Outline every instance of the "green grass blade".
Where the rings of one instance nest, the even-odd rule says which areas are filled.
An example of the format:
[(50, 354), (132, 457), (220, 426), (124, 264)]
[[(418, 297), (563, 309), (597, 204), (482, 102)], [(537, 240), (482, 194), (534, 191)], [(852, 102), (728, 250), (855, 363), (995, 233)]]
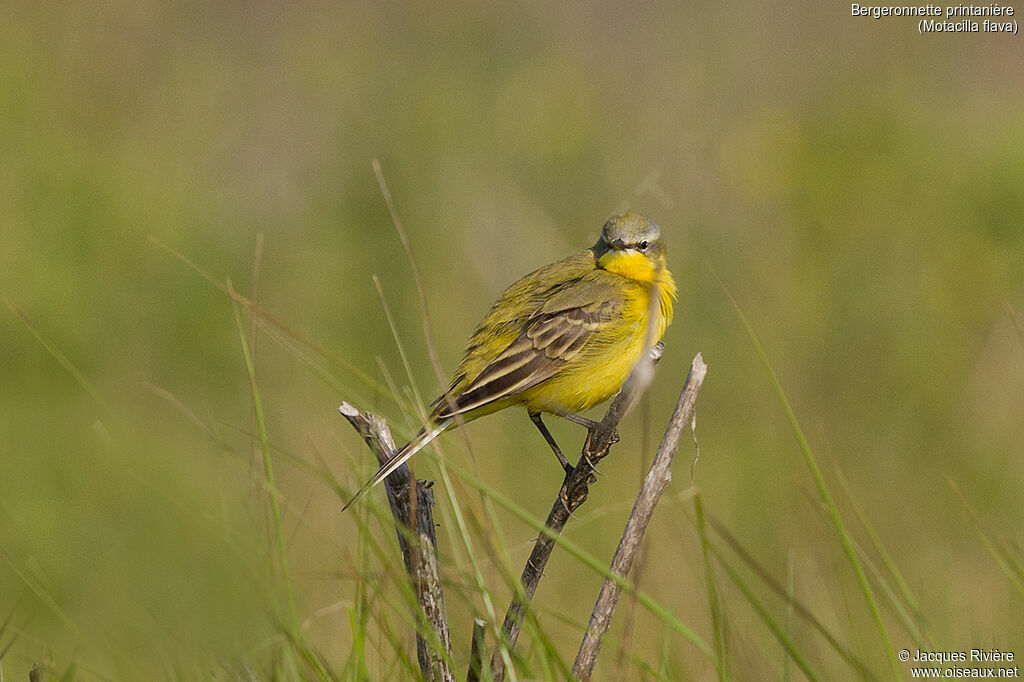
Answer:
[[(804, 605), (791, 596), (791, 591), (777, 581), (771, 574), (729, 530), (726, 526), (711, 513), (706, 511), (709, 524), (739, 559), (752, 571), (777, 595), (786, 601), (788, 609), (791, 609), (819, 633), (840, 657), (862, 678), (871, 678), (872, 674), (865, 664), (856, 657), (851, 650), (843, 646), (821, 621)], [(722, 554), (714, 544), (710, 544), (712, 552), (716, 557)]]
[(383, 386), (367, 373), (288, 325), (281, 319), (260, 307), (251, 300), (234, 291), (190, 259), (151, 235), (149, 241), (170, 254), (228, 296), (235, 303), (243, 306), (252, 314), (274, 326), (303, 345), (311, 349), (329, 361), (350, 372), (367, 386), (379, 391), (383, 391)]
[(757, 598), (753, 591), (732, 567), (722, 559), (721, 555), (717, 555), (718, 562), (741, 591), (769, 629), (783, 647), (791, 659), (811, 682), (820, 679), (815, 673), (808, 662), (801, 653), (786, 631), (774, 618), (767, 609)]
[(752, 343), (763, 366), (767, 372), (780, 403), (790, 424), (806, 464), (816, 485), (823, 504), (828, 510), (831, 521), (838, 535), (843, 549), (852, 566), (885, 650), (885, 654), (894, 679), (901, 679), (902, 672), (886, 627), (883, 621), (872, 587), (849, 534), (842, 520), (840, 513), (801, 427), (777, 376), (757, 335), (748, 319), (734, 298), (720, 281), (724, 291), (732, 303)]
[(1024, 328), (1016, 316), (1012, 306), (1007, 300), (1006, 306), (1009, 316), (1023, 348), (1024, 346)]
[[(787, 571), (786, 594), (787, 601), (785, 626), (787, 634), (791, 635), (795, 610), (795, 565), (794, 552), (791, 547), (787, 553)], [(787, 656), (783, 662), (783, 678), (784, 682), (788, 682), (792, 681), (791, 659)]]
[(723, 681), (729, 679), (729, 669), (724, 618), (714, 575), (714, 567), (711, 560), (711, 553), (707, 530), (703, 504), (701, 496), (699, 492), (694, 497), (698, 533), (700, 538), (705, 574), (705, 582), (712, 622), (717, 671), (719, 679)]
[[(850, 505), (862, 526), (865, 530), (883, 564), (895, 583), (899, 596), (890, 591), (890, 598), (896, 608), (901, 612), (905, 626), (921, 649), (931, 647), (925, 628), (927, 621), (914, 594), (895, 561), (888, 551), (875, 527), (852, 494), (849, 484), (838, 464), (833, 463), (833, 471)], [(879, 569), (875, 569), (880, 584), (885, 585)], [(907, 606), (910, 610), (910, 614), (904, 613)]]
[[(238, 304), (234, 303), (233, 308), (249, 379), (255, 417), (258, 429), (264, 468), (264, 473), (272, 514), (282, 576), (285, 585), (291, 633), (297, 632), (298, 619), (290, 576), (280, 503), (275, 480), (273, 466), (260, 394), (256, 379), (255, 368)], [(229, 280), (227, 286), (229, 292), (234, 293)]]
[(914, 642), (922, 649), (929, 648), (925, 641), (923, 634), (914, 621), (913, 617), (904, 604), (900, 597), (892, 587), (886, 577), (860, 544), (854, 541), (854, 546), (866, 568), (874, 577), (882, 592), (887, 598), (894, 613)]
[(39, 580), (17, 566), (6, 550), (0, 547), (0, 553), (11, 569), (15, 574), (36, 596), (68, 629), (79, 640), (83, 639), (82, 631)]
[(447, 467), (454, 470), (464, 482), (477, 488), (483, 488), (493, 502), (539, 532), (543, 532), (554, 540), (555, 544), (603, 578), (608, 578), (618, 583), (626, 593), (635, 595), (642, 606), (665, 623), (669, 627), (689, 641), (714, 663), (715, 657), (712, 647), (692, 629), (646, 593), (641, 591), (637, 591), (630, 581), (612, 572), (604, 562), (598, 559), (572, 540), (561, 534), (551, 534), (544, 521), (517, 504), (500, 492), (486, 484), (470, 472), (450, 462)]
[(982, 543), (996, 562), (999, 567), (1019, 593), (1024, 597), (1024, 573), (1022, 573), (1020, 565), (993, 540), (984, 529), (975, 510), (959, 487), (952, 479), (948, 479), (949, 484), (960, 499), (971, 518), (976, 532)]
[(59, 682), (72, 682), (76, 679), (77, 673), (77, 666), (72, 662), (60, 677)]
[(5, 303), (12, 312), (44, 348), (105, 411), (115, 415), (114, 410), (98, 390), (82, 373), (68, 357), (54, 344), (42, 336), (31, 322), (25, 313), (12, 304), (9, 300), (5, 299)]

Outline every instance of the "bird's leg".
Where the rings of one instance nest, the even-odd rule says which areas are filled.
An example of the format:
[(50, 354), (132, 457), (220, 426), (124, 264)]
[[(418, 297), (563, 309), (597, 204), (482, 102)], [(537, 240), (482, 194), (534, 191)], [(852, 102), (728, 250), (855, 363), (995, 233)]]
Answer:
[(572, 413), (568, 413), (566, 414), (557, 415), (569, 421), (584, 427), (589, 431), (595, 429), (599, 422), (588, 419), (580, 415)]
[(529, 417), (541, 433), (545, 440), (551, 448), (565, 472), (567, 476), (572, 472), (573, 468), (567, 459), (563, 454), (552, 435), (542, 420), (540, 413), (529, 412)]
[[(600, 422), (591, 420), (577, 414), (569, 413), (557, 415), (569, 421), (582, 426), (592, 433), (600, 424)], [(613, 430), (611, 438), (611, 443), (613, 444), (619, 441), (617, 430)]]

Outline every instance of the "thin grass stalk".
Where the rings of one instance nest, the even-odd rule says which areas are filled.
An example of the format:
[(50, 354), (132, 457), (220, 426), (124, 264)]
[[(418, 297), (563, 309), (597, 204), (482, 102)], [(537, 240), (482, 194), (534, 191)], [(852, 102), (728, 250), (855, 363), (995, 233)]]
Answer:
[[(252, 314), (271, 324), (284, 333), (318, 354), (354, 375), (367, 386), (384, 395), (388, 395), (386, 388), (367, 373), (285, 323), (282, 319), (259, 306), (250, 299), (240, 294), (227, 286), (186, 256), (151, 235), (149, 241), (170, 254), (228, 296), (232, 301), (243, 306)], [(392, 396), (403, 407), (400, 396)]]
[(760, 361), (767, 372), (778, 399), (790, 424), (798, 445), (839, 538), (842, 547), (853, 569), (882, 642), (893, 679), (901, 679), (902, 671), (867, 575), (855, 549), (852, 539), (843, 523), (841, 515), (807, 440), (777, 376), (757, 335), (745, 314), (720, 279), (719, 281), (724, 291), (729, 298), (754, 346)]
[[(258, 231), (254, 248), (252, 268), (252, 300), (255, 305), (259, 305), (259, 288), (261, 276), (264, 239), (263, 233)], [(259, 324), (255, 315), (249, 315), (249, 346), (253, 361), (255, 367), (258, 350), (258, 334)], [(259, 450), (255, 447), (251, 447), (249, 455), (249, 464), (251, 469), (256, 470), (259, 457)], [(252, 432), (258, 432), (258, 425), (256, 420), (255, 411), (251, 415), (250, 427)], [(258, 495), (258, 491), (254, 487), (251, 491), (254, 501)]]
[(489, 497), (500, 507), (531, 527), (543, 537), (550, 538), (551, 542), (603, 578), (609, 578), (619, 583), (625, 592), (635, 594), (640, 605), (664, 623), (669, 629), (681, 635), (714, 662), (713, 648), (691, 628), (655, 600), (647, 593), (637, 590), (631, 582), (612, 572), (607, 565), (574, 541), (556, 532), (533, 514), (516, 503), (502, 493), (490, 487), (466, 470), (450, 463), (450, 468), (461, 477), (463, 481), (477, 488), (485, 488)]
[(815, 682), (820, 679), (794, 643), (783, 627), (778, 624), (767, 609), (757, 598), (753, 591), (732, 567), (718, 554), (718, 563), (728, 575), (733, 582), (740, 590), (768, 628), (793, 661), (801, 670), (810, 682)]
[(74, 379), (90, 396), (101, 407), (110, 415), (115, 415), (116, 412), (98, 390), (84, 375), (59, 347), (41, 335), (24, 312), (18, 308), (9, 300), (4, 298), (6, 305), (32, 335), (44, 348)]
[[(269, 496), (282, 577), (285, 586), (289, 620), (290, 632), (296, 632), (298, 620), (296, 607), (291, 583), (287, 549), (284, 537), (283, 522), (271, 455), (260, 394), (256, 380), (255, 368), (237, 303), (233, 308), (249, 379), (255, 417), (259, 432), (259, 437), (263, 461), (264, 475), (269, 491)], [(233, 291), (229, 280), (227, 286), (229, 291)]]
[(980, 540), (1004, 574), (1021, 595), (1024, 596), (1024, 575), (1021, 571), (1021, 567), (992, 539), (984, 529), (976, 512), (967, 498), (953, 479), (949, 478), (948, 483), (962, 502), (971, 519), (976, 532)]
[[(791, 547), (787, 553), (787, 580), (786, 585), (787, 603), (785, 628), (788, 635), (792, 637), (793, 624), (795, 609), (794, 605), (795, 599), (795, 564), (794, 551)], [(783, 678), (784, 682), (790, 682), (792, 679), (792, 667), (790, 658), (786, 656), (783, 661)]]
[(923, 627), (927, 625), (925, 617), (919, 606), (917, 599), (892, 556), (888, 551), (878, 532), (852, 494), (848, 481), (839, 466), (834, 463), (833, 468), (834, 473), (852, 509), (863, 527), (886, 568), (895, 581), (903, 599), (913, 612), (915, 618), (921, 627), (921, 635), (925, 642), (930, 641)]
[(694, 496), (694, 501), (698, 532), (700, 539), (705, 575), (705, 582), (712, 623), (714, 645), (716, 657), (716, 666), (719, 680), (724, 681), (729, 679), (729, 661), (726, 643), (725, 620), (715, 579), (702, 497), (699, 493)]
[[(778, 582), (753, 556), (712, 512), (707, 512), (708, 522), (736, 555), (774, 592), (782, 598), (808, 623), (821, 634), (833, 649), (855, 670), (863, 677), (871, 677), (872, 674), (865, 664), (856, 657), (851, 650), (841, 644), (838, 640), (810, 610), (800, 602), (789, 595), (789, 590)], [(717, 556), (722, 554), (713, 543), (710, 550)]]
[[(438, 383), (444, 388), (446, 381), (434, 340), (426, 294), (408, 236), (398, 212), (379, 160), (375, 158), (371, 163), (378, 185), (403, 248), (412, 273), (419, 303), (425, 343)], [(482, 492), (482, 505), (491, 520), (487, 527), (489, 531), (484, 537), (488, 540), (487, 548), (492, 555), (498, 554), (506, 565), (510, 558), (499, 551), (506, 546), (493, 505)], [(438, 465), (453, 507), (460, 532), (464, 532), (466, 524), (453, 494), (443, 458), (438, 458)], [(496, 627), (496, 617), (489, 594), (484, 589), (482, 593), (489, 621)], [(463, 540), (472, 561), (477, 561), (468, 535), (463, 535)], [(473, 451), (466, 431), (459, 429), (471, 459)], [(411, 370), (407, 367), (411, 384), (415, 387)], [(457, 417), (458, 426), (462, 426), (462, 417)], [(417, 395), (416, 405), (423, 404)], [(482, 573), (478, 580), (483, 587)], [(396, 332), (395, 339), (401, 345)], [(425, 421), (424, 415), (420, 420)]]
[(0, 554), (13, 572), (39, 600), (43, 604), (50, 610), (77, 639), (84, 640), (83, 631), (37, 578), (19, 568), (10, 555), (4, 548), (0, 546)]

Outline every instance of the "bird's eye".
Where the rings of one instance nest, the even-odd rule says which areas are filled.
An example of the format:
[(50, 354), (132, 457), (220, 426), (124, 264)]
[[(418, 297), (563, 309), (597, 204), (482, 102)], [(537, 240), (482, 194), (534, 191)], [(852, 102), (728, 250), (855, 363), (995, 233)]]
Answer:
[(645, 241), (642, 241), (638, 244), (639, 250), (644, 251), (648, 248), (648, 241), (644, 240)]

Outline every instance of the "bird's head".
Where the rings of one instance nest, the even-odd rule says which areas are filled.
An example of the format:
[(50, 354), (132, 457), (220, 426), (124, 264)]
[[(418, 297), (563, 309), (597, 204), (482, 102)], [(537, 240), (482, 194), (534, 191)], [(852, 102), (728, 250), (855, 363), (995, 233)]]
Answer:
[(636, 280), (650, 282), (660, 278), (662, 272), (666, 271), (666, 250), (660, 227), (648, 217), (632, 213), (622, 213), (612, 217), (604, 224), (600, 238), (593, 248), (598, 266), (603, 269)]

